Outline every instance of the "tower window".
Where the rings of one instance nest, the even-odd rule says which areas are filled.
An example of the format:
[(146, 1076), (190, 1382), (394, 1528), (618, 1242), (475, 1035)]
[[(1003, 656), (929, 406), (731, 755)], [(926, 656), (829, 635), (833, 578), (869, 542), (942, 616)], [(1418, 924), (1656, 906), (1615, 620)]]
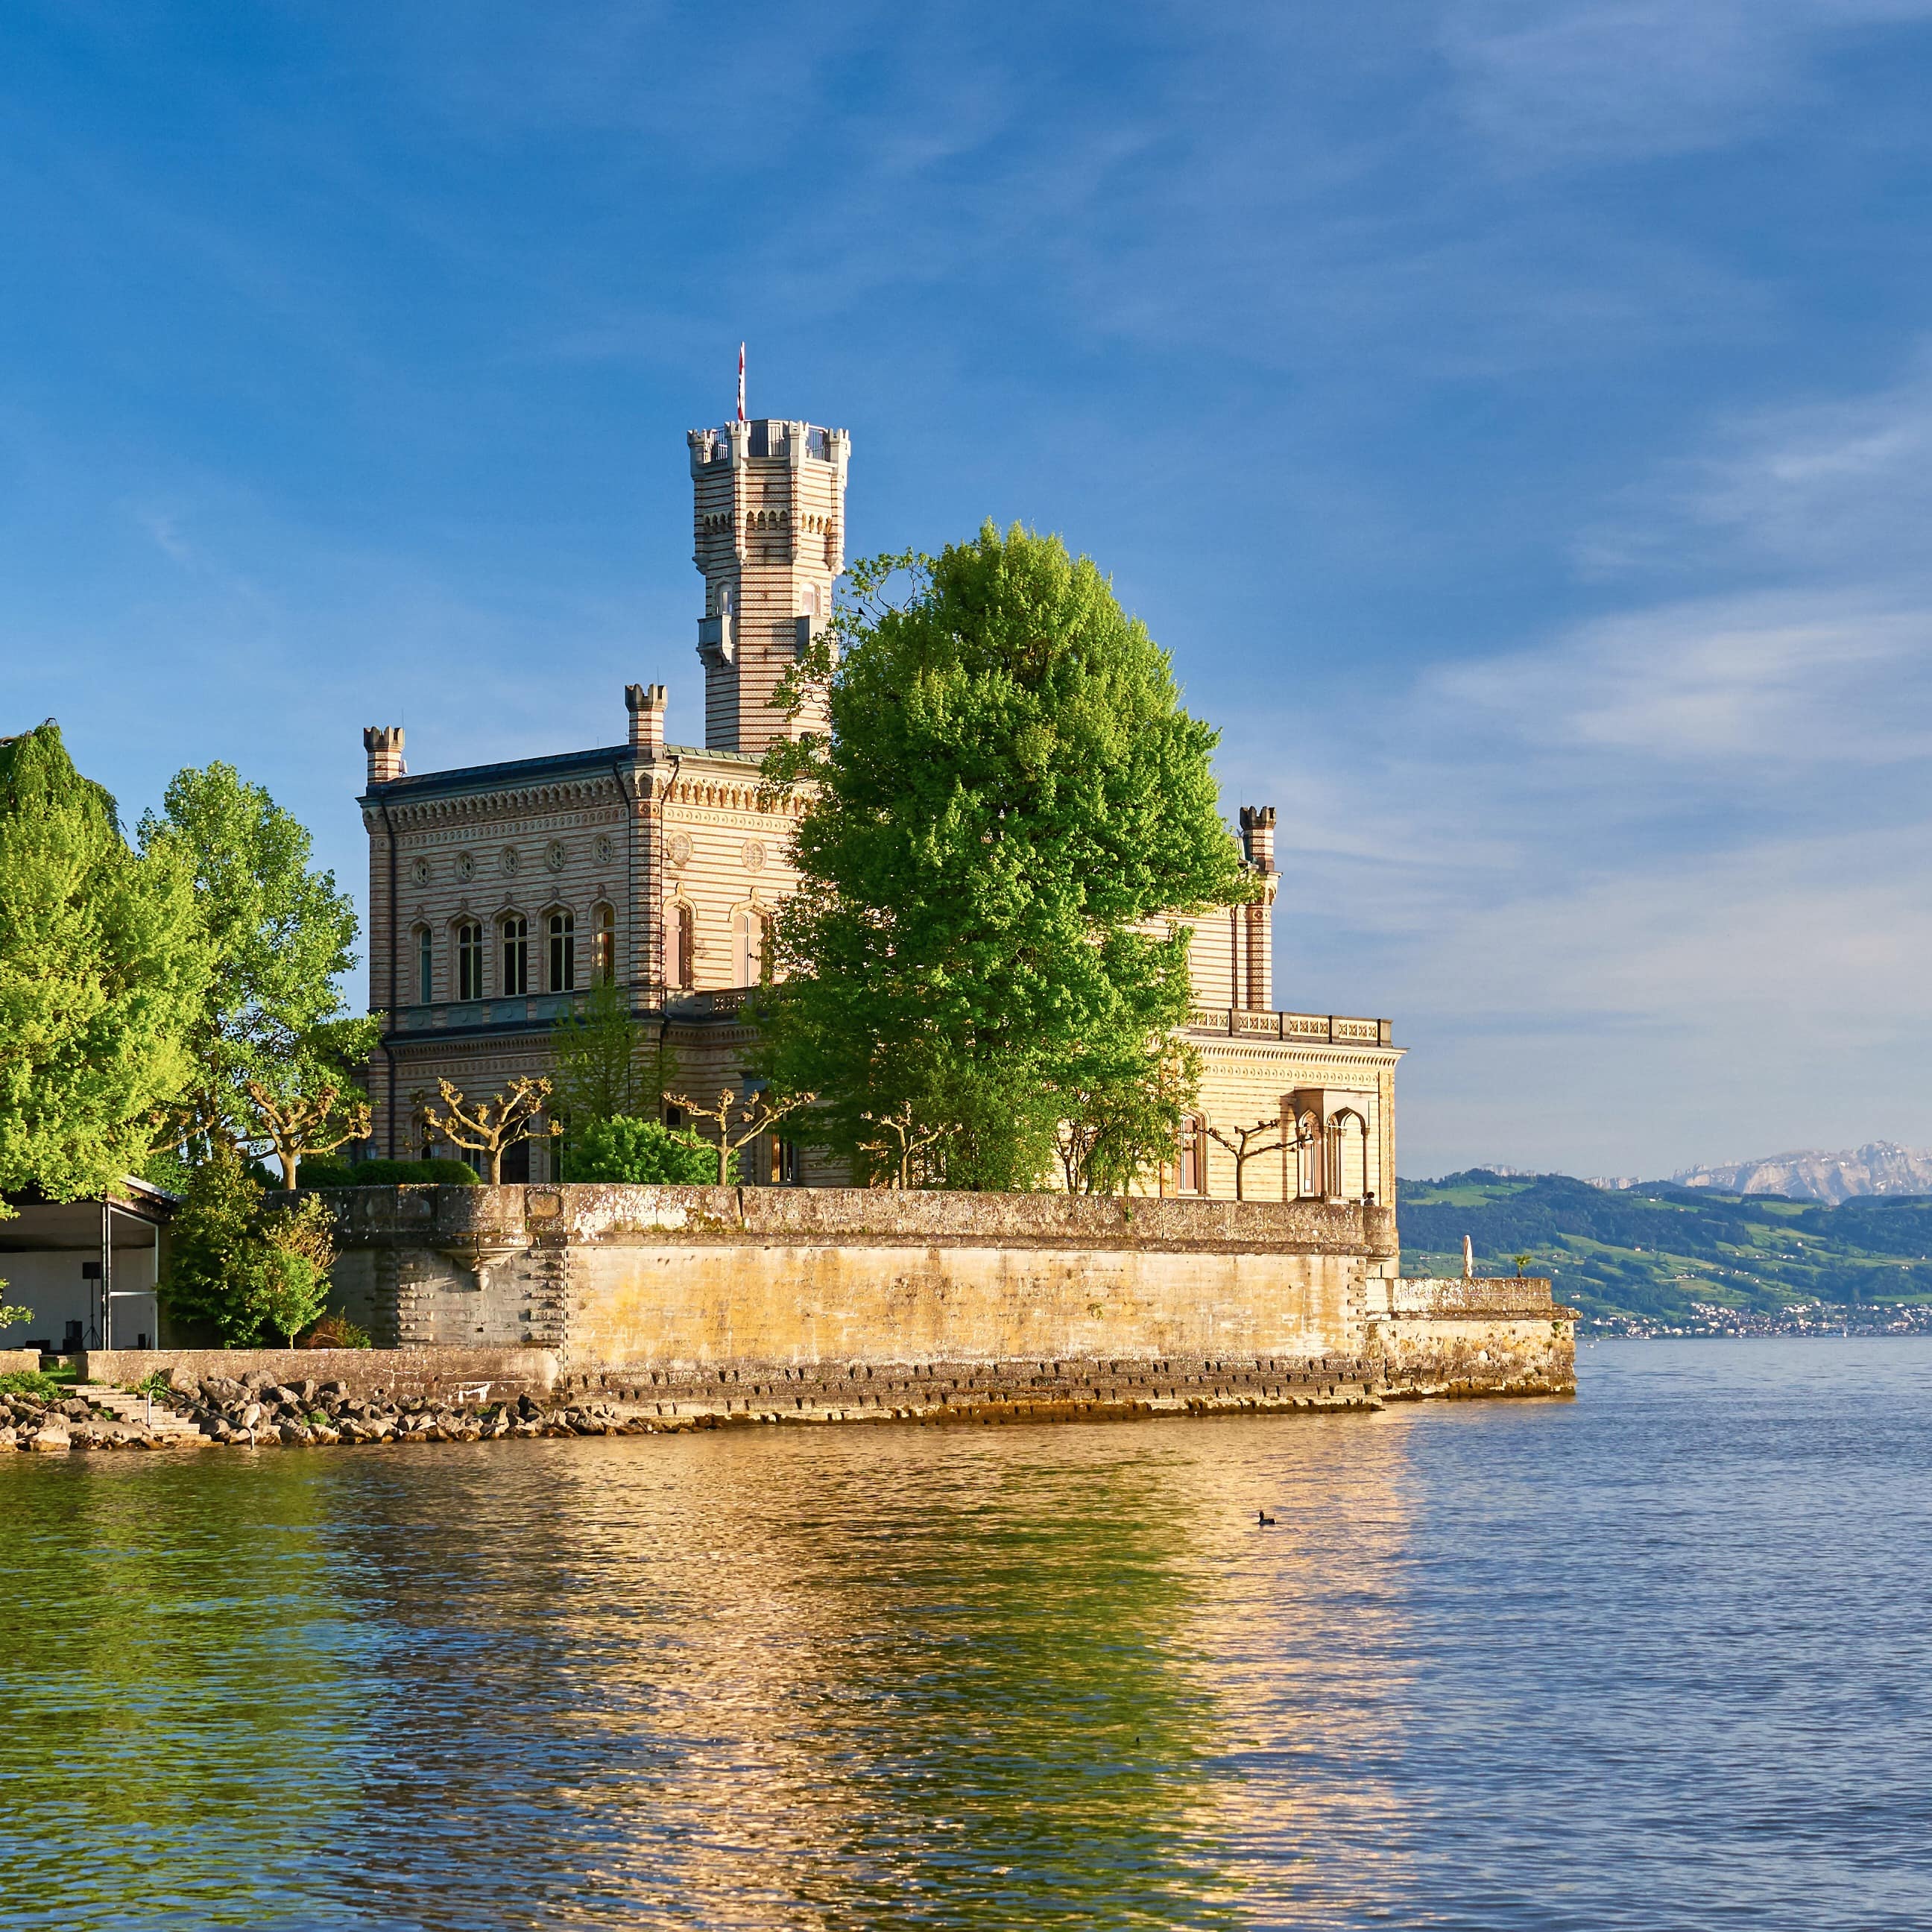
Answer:
[(748, 986), (760, 983), (770, 976), (766, 920), (758, 910), (750, 908), (741, 909), (734, 917), (735, 985)]
[(592, 952), (592, 972), (596, 983), (608, 986), (614, 982), (615, 972), (614, 946), (614, 909), (608, 904), (600, 904), (593, 909)]
[(694, 913), (690, 905), (680, 904), (676, 908), (670, 982), (678, 988), (688, 989), (694, 986), (695, 950)]
[(548, 920), (549, 986), (551, 992), (567, 992), (574, 989), (576, 975), (574, 915), (568, 912), (552, 913)]
[(507, 998), (527, 993), (529, 974), (529, 941), (527, 920), (518, 915), (506, 918), (501, 924), (502, 956), (501, 993)]
[(457, 929), (458, 999), (472, 1001), (484, 997), (484, 956), (483, 931), (480, 923), (464, 922)]
[(417, 931), (417, 1003), (427, 1005), (434, 1000), (433, 953), (432, 934), (426, 927)]

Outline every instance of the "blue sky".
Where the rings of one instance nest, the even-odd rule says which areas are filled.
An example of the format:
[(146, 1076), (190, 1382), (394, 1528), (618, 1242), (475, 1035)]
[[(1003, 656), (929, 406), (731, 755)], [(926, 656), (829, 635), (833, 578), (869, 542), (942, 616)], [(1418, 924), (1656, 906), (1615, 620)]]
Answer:
[(1692, 1161), (1883, 1138), (1932, 1143), (1932, 0), (1410, 0), (1378, 5), (824, 5), (175, 4), (14, 0), (0, 24), (0, 730), (57, 716), (80, 761), (138, 814), (181, 764), (230, 759), (312, 825), (323, 860), (361, 888), (361, 726), (402, 721), (414, 770), (617, 740), (626, 680), (668, 682), (674, 737), (700, 733), (684, 430), (728, 412), (738, 340), (750, 342), (752, 409), (848, 427), (854, 546), (936, 548), (991, 516), (1049, 527), (1097, 558), (1175, 658), (1192, 708), (1221, 723), (1226, 799), (1281, 808), (1280, 1004), (1393, 1016), (1403, 1043), (1401, 1168), (1427, 1173), (1475, 1161), (1652, 1175)]

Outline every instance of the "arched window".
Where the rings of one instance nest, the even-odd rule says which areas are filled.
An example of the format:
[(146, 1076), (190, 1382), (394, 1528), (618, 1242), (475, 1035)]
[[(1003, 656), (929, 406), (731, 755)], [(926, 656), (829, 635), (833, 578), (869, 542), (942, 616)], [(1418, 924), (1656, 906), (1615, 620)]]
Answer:
[(574, 991), (576, 980), (574, 924), (573, 914), (566, 911), (552, 913), (548, 920), (549, 989), (554, 992)]
[(1332, 1164), (1330, 1181), (1330, 1196), (1350, 1201), (1362, 1200), (1369, 1190), (1366, 1162), (1366, 1123), (1361, 1115), (1350, 1109), (1338, 1113), (1331, 1124)]
[(592, 909), (592, 974), (596, 983), (608, 986), (615, 982), (614, 910), (609, 904), (600, 904)]
[(1206, 1138), (1202, 1118), (1196, 1115), (1184, 1120), (1180, 1130), (1176, 1162), (1176, 1192), (1183, 1196), (1206, 1192)]
[(676, 908), (674, 935), (674, 956), (671, 963), (671, 982), (676, 987), (688, 990), (694, 986), (696, 948), (694, 910), (689, 904), (680, 904)]
[(432, 934), (428, 927), (418, 928), (416, 933), (417, 975), (417, 1003), (425, 1005), (433, 1002), (434, 993)]
[(764, 915), (755, 908), (745, 908), (734, 914), (734, 985), (745, 988), (760, 983), (770, 976), (766, 925)]
[(527, 920), (520, 916), (512, 915), (502, 919), (500, 927), (502, 948), (502, 974), (500, 992), (504, 997), (515, 997), (528, 992), (530, 949)]
[(484, 949), (483, 930), (480, 923), (465, 921), (457, 927), (457, 998), (463, 1001), (481, 999), (484, 994)]
[(1296, 1124), (1294, 1155), (1298, 1178), (1298, 1192), (1300, 1198), (1316, 1198), (1325, 1195), (1325, 1137), (1317, 1116), (1312, 1112), (1305, 1112)]

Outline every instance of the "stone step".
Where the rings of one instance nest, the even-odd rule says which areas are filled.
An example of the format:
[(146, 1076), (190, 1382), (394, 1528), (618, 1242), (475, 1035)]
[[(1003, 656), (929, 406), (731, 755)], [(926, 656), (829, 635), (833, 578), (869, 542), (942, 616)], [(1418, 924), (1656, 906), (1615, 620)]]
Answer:
[(164, 1406), (154, 1406), (150, 1418), (148, 1397), (106, 1384), (76, 1384), (70, 1392), (87, 1400), (91, 1406), (106, 1410), (125, 1424), (136, 1426), (158, 1436), (200, 1436), (198, 1426)]

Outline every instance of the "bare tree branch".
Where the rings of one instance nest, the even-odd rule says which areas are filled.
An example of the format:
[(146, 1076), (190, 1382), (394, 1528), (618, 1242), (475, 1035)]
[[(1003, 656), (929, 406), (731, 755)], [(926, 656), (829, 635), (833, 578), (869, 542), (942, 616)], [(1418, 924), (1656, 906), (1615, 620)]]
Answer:
[[(814, 1102), (817, 1095), (807, 1092), (775, 1102), (763, 1091), (745, 1096), (728, 1086), (721, 1089), (715, 1104), (707, 1106), (683, 1094), (666, 1094), (665, 1102), (679, 1107), (699, 1120), (716, 1124), (719, 1186), (729, 1185), (730, 1157), (789, 1114)], [(733, 1114), (739, 1115), (734, 1126)]]
[(894, 1112), (882, 1114), (862, 1112), (859, 1118), (880, 1129), (885, 1138), (858, 1143), (860, 1152), (877, 1155), (890, 1165), (893, 1178), (889, 1184), (902, 1191), (912, 1186), (916, 1162), (952, 1130), (945, 1124), (922, 1128), (916, 1126), (913, 1102), (908, 1099)]
[(367, 1101), (352, 1101), (338, 1109), (342, 1090), (340, 1084), (325, 1084), (312, 1096), (299, 1094), (280, 1100), (257, 1082), (244, 1082), (244, 1090), (281, 1166), (286, 1190), (298, 1187), (297, 1164), (305, 1156), (326, 1154), (368, 1133), (373, 1114)]
[(1283, 1127), (1283, 1120), (1278, 1115), (1244, 1127), (1222, 1130), (1206, 1121), (1202, 1123), (1202, 1131), (1234, 1156), (1235, 1164), (1236, 1199), (1244, 1199), (1244, 1178), (1246, 1162), (1269, 1152), (1279, 1151), (1292, 1143), (1286, 1137), (1262, 1144), (1253, 1144), (1256, 1137)]
[(556, 1136), (564, 1131), (561, 1123), (536, 1119), (551, 1095), (552, 1083), (545, 1077), (512, 1078), (503, 1096), (472, 1103), (446, 1078), (438, 1082), (445, 1111), (440, 1115), (432, 1106), (424, 1106), (422, 1116), (428, 1126), (454, 1144), (484, 1154), (488, 1164), (488, 1184), (500, 1186), (502, 1154), (511, 1146), (529, 1139)]

